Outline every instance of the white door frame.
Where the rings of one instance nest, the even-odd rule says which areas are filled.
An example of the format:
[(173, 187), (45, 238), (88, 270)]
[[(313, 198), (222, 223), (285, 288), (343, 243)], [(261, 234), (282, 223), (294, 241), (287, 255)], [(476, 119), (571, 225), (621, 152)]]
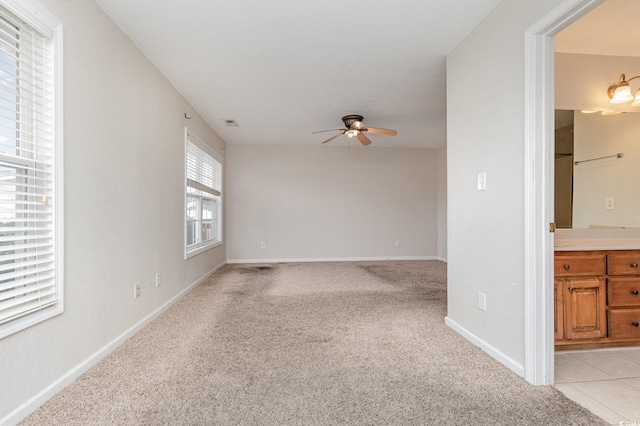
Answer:
[(525, 379), (536, 386), (553, 384), (554, 371), (553, 308), (553, 251), (554, 243), (553, 234), (549, 232), (549, 223), (553, 221), (554, 185), (554, 37), (558, 32), (605, 0), (565, 0), (532, 26), (525, 31), (525, 153), (524, 157), (525, 189), (525, 275), (524, 279), (525, 295)]

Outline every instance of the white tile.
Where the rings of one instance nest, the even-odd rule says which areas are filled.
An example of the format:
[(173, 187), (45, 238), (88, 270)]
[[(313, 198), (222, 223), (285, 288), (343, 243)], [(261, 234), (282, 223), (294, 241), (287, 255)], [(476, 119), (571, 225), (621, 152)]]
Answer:
[(573, 386), (584, 393), (607, 407), (613, 411), (623, 416), (633, 422), (640, 421), (640, 390), (620, 380), (611, 380), (607, 381), (587, 382), (574, 383)]
[(565, 383), (556, 385), (554, 386), (558, 389), (568, 398), (584, 407), (594, 414), (611, 424), (620, 424), (620, 422), (627, 422), (630, 420), (619, 414), (582, 392), (571, 384)]
[[(640, 390), (640, 378), (632, 378), (628, 379), (621, 379), (622, 382), (634, 387)], [(638, 402), (639, 403), (640, 405), (640, 402)]]
[(630, 355), (625, 355), (623, 351), (594, 351), (592, 352), (573, 353), (572, 356), (615, 378), (623, 378), (640, 377), (640, 365), (627, 357)]
[(636, 349), (632, 350), (627, 350), (621, 351), (621, 354), (628, 359), (632, 360), (632, 361), (637, 363), (640, 364), (640, 349)]
[(586, 381), (605, 380), (612, 379), (613, 377), (573, 356), (575, 354), (557, 354), (555, 357), (555, 376), (558, 382), (567, 382), (571, 383), (575, 382)]

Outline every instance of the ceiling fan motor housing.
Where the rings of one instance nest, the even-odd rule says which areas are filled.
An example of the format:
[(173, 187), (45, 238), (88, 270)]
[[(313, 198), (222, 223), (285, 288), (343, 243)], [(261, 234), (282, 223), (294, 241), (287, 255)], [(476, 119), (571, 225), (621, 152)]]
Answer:
[(346, 127), (349, 129), (353, 123), (360, 122), (364, 121), (363, 120), (363, 116), (359, 115), (347, 115), (341, 118)]

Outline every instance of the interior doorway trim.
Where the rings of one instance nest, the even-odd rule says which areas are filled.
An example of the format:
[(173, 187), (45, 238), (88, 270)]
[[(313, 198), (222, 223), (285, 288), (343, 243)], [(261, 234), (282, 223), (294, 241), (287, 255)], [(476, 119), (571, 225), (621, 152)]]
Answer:
[(554, 153), (554, 35), (606, 0), (565, 0), (525, 31), (525, 133), (524, 137), (525, 151), (524, 159), (525, 201), (525, 274), (524, 280), (525, 296), (525, 379), (536, 386), (553, 384), (554, 371), (553, 310), (553, 259), (554, 239), (548, 228), (554, 217), (553, 161)]

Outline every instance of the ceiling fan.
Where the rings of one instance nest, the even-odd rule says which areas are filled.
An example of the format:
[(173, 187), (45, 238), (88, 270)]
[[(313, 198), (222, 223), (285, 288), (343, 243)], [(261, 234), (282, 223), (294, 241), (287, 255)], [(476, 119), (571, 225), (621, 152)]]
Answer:
[(365, 124), (361, 115), (347, 115), (341, 118), (346, 128), (342, 129), (334, 129), (312, 132), (313, 133), (317, 133), (333, 131), (340, 131), (342, 132), (322, 142), (323, 145), (342, 135), (346, 135), (349, 137), (356, 137), (361, 144), (365, 146), (371, 144), (371, 140), (363, 133), (383, 134), (393, 136), (397, 135), (397, 130), (369, 127)]

